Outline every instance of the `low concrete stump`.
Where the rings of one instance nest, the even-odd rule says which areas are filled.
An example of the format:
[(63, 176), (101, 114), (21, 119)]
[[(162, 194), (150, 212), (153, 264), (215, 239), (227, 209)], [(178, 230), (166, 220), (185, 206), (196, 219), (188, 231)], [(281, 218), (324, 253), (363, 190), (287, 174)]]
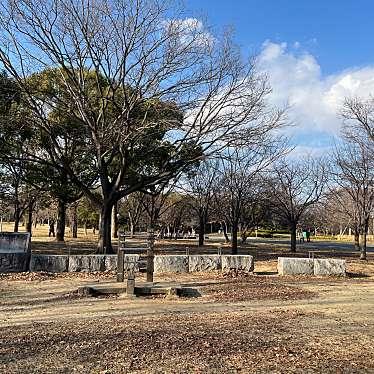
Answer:
[(164, 255), (160, 256), (154, 256), (154, 269), (155, 273), (174, 272), (178, 273), (189, 272), (189, 264), (188, 256), (184, 255)]
[(41, 271), (58, 273), (59, 272), (67, 272), (69, 264), (69, 256), (65, 255), (34, 255), (34, 253), (31, 257), (30, 266), (30, 271), (33, 272)]
[(319, 275), (338, 276), (345, 276), (346, 274), (346, 262), (345, 260), (337, 259), (314, 259), (314, 275), (319, 276)]
[(69, 260), (68, 271), (71, 272), (94, 272), (105, 271), (105, 255), (73, 255), (69, 256)]
[(254, 269), (254, 265), (253, 256), (249, 255), (223, 255), (222, 258), (222, 271), (238, 270), (239, 271), (252, 272)]
[(294, 258), (278, 257), (278, 271), (279, 275), (310, 275), (314, 274), (314, 263), (313, 259), (305, 258)]
[(28, 271), (29, 267), (30, 257), (30, 253), (25, 253), (19, 252), (21, 253), (0, 253), (0, 273), (23, 272)]
[(220, 270), (221, 266), (221, 256), (215, 255), (190, 255), (189, 258), (189, 272), (204, 272)]

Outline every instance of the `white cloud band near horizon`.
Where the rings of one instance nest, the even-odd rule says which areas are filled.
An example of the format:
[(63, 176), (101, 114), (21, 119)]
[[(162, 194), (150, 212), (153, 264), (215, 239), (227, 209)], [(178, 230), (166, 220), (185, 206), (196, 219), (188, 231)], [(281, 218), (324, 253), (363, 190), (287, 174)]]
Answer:
[(277, 106), (289, 105), (289, 118), (294, 125), (289, 131), (301, 148), (326, 148), (331, 143), (331, 139), (340, 132), (341, 121), (338, 115), (340, 109), (346, 97), (368, 97), (374, 93), (374, 65), (357, 68), (353, 67), (337, 73), (325, 76), (322, 73), (322, 69), (315, 57), (307, 51), (301, 51), (300, 43), (296, 42), (290, 47), (285, 43), (274, 43), (267, 40), (262, 46), (258, 59), (258, 67), (260, 71), (266, 73), (273, 91), (270, 98), (271, 103)]

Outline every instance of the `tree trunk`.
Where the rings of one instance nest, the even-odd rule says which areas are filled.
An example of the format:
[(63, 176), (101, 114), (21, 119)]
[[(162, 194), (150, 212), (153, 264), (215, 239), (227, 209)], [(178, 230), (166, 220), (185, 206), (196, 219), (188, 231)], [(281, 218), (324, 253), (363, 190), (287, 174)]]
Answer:
[(75, 204), (73, 205), (72, 220), (72, 236), (73, 238), (77, 238), (78, 226), (77, 209), (77, 204)]
[(227, 233), (227, 225), (225, 221), (223, 221), (222, 224), (224, 237), (225, 237), (226, 242), (229, 242), (230, 240)]
[(203, 246), (204, 245), (205, 227), (206, 221), (204, 216), (202, 214), (199, 219), (199, 239), (198, 244), (199, 246)]
[(360, 250), (359, 231), (357, 227), (358, 226), (355, 226), (354, 233), (354, 247), (357, 252), (361, 251)]
[(292, 223), (291, 226), (291, 245), (290, 252), (296, 253), (296, 237), (297, 227), (296, 223)]
[(360, 243), (360, 260), (366, 260), (367, 258), (367, 237), (368, 225), (369, 224), (365, 223), (363, 228), (361, 228)]
[(241, 233), (241, 238), (243, 245), (246, 241), (248, 236), (246, 230), (243, 230)]
[(115, 254), (112, 246), (111, 237), (112, 209), (113, 205), (107, 203), (102, 206), (99, 227), (99, 239), (98, 246), (96, 252), (98, 254)]
[(235, 222), (232, 226), (232, 240), (231, 249), (232, 255), (237, 255), (238, 253), (238, 224), (236, 223)]
[(132, 238), (135, 234), (135, 226), (131, 221), (130, 224), (130, 234)]
[(63, 242), (64, 240), (65, 231), (66, 219), (66, 205), (65, 201), (61, 200), (58, 200), (58, 213), (57, 218), (56, 237), (56, 241)]
[(30, 233), (30, 237), (32, 233), (33, 213), (33, 203), (34, 202), (30, 201), (28, 207), (28, 218), (26, 227), (26, 231)]
[(20, 211), (19, 201), (17, 200), (16, 199), (14, 206), (14, 232), (18, 232), (19, 230), (19, 224), (21, 216)]
[(112, 221), (111, 226), (112, 238), (118, 238), (118, 216), (117, 218), (118, 212), (118, 205), (119, 204), (115, 203), (112, 210)]

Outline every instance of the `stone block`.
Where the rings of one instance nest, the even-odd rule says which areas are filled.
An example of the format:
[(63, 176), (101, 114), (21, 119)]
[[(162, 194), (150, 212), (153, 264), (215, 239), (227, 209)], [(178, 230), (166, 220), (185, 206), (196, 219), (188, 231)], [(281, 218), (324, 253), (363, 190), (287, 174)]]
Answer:
[(189, 271), (192, 272), (198, 272), (213, 271), (220, 270), (221, 268), (221, 260), (220, 256), (216, 255), (190, 255), (189, 258)]
[(97, 272), (105, 270), (105, 255), (70, 255), (69, 259), (68, 272)]
[[(130, 269), (134, 269), (134, 271), (138, 271), (139, 267), (137, 263), (135, 262), (139, 261), (140, 256), (136, 254), (125, 254), (124, 261), (124, 270), (126, 271)], [(105, 271), (116, 271), (117, 269), (117, 255), (105, 255)]]
[(222, 271), (239, 270), (239, 271), (252, 272), (254, 269), (254, 263), (253, 256), (249, 255), (223, 255), (222, 258)]
[(20, 233), (4, 232), (0, 232), (0, 253), (9, 253), (26, 252), (30, 252), (30, 233)]
[(314, 273), (314, 263), (313, 259), (305, 258), (296, 258), (278, 257), (278, 275), (310, 275)]
[(136, 272), (139, 271), (139, 265), (138, 263), (140, 256), (136, 254), (125, 254), (124, 259), (124, 269), (125, 271), (132, 270)]
[(345, 276), (346, 274), (346, 262), (345, 260), (337, 259), (314, 259), (314, 275), (341, 276)]
[(117, 269), (117, 255), (105, 255), (105, 270), (108, 271), (116, 271)]
[(31, 255), (30, 267), (30, 271), (35, 272), (41, 271), (50, 272), (64, 272), (68, 271), (69, 256), (65, 255), (35, 255)]
[(30, 253), (24, 253), (21, 252), (17, 253), (0, 253), (0, 273), (19, 272), (23, 272), (28, 271), (29, 267), (30, 259)]
[(189, 270), (188, 260), (188, 256), (184, 255), (163, 255), (159, 256), (155, 256), (154, 261), (154, 269), (155, 273), (172, 272), (177, 272), (175, 273), (184, 272), (188, 272)]

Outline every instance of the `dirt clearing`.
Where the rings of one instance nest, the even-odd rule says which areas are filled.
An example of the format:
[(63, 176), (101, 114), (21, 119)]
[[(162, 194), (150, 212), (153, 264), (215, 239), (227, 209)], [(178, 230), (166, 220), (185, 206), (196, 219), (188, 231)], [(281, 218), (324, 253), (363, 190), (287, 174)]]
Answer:
[[(371, 312), (374, 305), (374, 282), (370, 279), (354, 279), (286, 278), (255, 276), (232, 278), (228, 276), (203, 274), (177, 277), (181, 283), (196, 287), (203, 296), (196, 298), (166, 299), (139, 298), (131, 300), (120, 297), (100, 298), (79, 298), (73, 292), (78, 286), (111, 281), (111, 275), (87, 274), (59, 276), (24, 274), (14, 278), (7, 276), (0, 279), (0, 372), (7, 373), (220, 373), (374, 373), (374, 318)], [(172, 281), (175, 275), (166, 276), (158, 281)]]

